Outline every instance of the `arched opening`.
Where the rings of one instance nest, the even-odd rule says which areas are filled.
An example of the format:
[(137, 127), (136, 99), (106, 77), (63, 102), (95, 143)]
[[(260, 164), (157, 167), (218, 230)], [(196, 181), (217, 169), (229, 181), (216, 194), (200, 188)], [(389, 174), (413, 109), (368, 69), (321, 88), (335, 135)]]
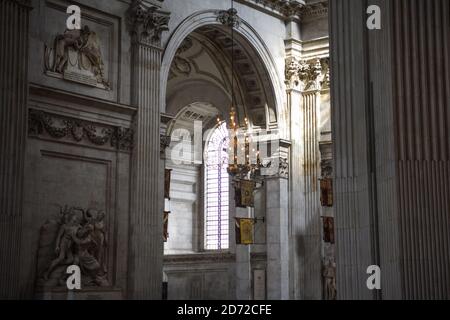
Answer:
[[(169, 236), (164, 249), (165, 258), (164, 271), (168, 277), (168, 295), (170, 299), (188, 299), (209, 298), (234, 299), (235, 293), (237, 248), (235, 238), (235, 220), (237, 209), (235, 205), (232, 181), (228, 173), (229, 121), (232, 104), (236, 112), (236, 122), (242, 125), (247, 121), (250, 129), (254, 132), (277, 129), (279, 121), (274, 85), (266, 64), (251, 43), (244, 36), (216, 23), (197, 27), (180, 42), (168, 69), (165, 113), (173, 117), (167, 132), (173, 139), (166, 153), (166, 168), (172, 170), (170, 193), (171, 197), (168, 232)], [(256, 211), (263, 217), (265, 213), (265, 196), (258, 194), (255, 198)], [(265, 254), (265, 244), (252, 246), (253, 253)], [(259, 231), (264, 242), (265, 226), (260, 225)], [(214, 292), (219, 286), (224, 292)], [(196, 291), (197, 286), (202, 286), (202, 290)], [(208, 285), (197, 284), (207, 281)]]

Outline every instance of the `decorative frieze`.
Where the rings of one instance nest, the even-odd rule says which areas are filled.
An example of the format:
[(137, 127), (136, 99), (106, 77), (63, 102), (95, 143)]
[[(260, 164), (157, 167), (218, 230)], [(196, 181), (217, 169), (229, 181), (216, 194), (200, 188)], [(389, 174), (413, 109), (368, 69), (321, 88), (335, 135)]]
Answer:
[(144, 44), (160, 46), (162, 32), (168, 30), (168, 25), (170, 17), (169, 13), (161, 11), (159, 7), (155, 5), (149, 5), (141, 0), (133, 0), (126, 14), (126, 23), (129, 32), (135, 42)]
[(39, 137), (46, 134), (51, 138), (59, 140), (60, 139), (66, 138), (78, 143), (86, 141), (98, 146), (109, 146), (121, 151), (131, 151), (133, 148), (133, 130), (129, 128), (115, 127), (101, 124), (97, 124), (82, 120), (65, 117), (48, 113), (39, 110), (29, 109), (28, 132), (29, 136), (34, 136)]

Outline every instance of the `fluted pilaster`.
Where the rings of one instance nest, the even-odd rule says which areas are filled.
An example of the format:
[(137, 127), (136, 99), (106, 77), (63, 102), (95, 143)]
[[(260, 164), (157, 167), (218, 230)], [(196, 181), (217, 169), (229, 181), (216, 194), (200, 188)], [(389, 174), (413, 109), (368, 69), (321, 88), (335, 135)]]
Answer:
[(450, 109), (450, 3), (445, 0), (417, 0), (411, 1), (399, 0), (392, 3), (393, 18), (392, 27), (394, 39), (392, 48), (395, 61), (394, 82), (394, 115), (397, 156), (399, 209), (399, 227), (401, 231), (399, 245), (402, 256), (403, 268), (401, 275), (404, 290), (403, 297), (407, 299), (450, 299), (450, 293), (450, 189)]
[(304, 61), (292, 57), (287, 60), (286, 69), (286, 83), (288, 87), (288, 101), (291, 114), (291, 178), (290, 187), (292, 198), (290, 224), (292, 246), (291, 251), (291, 264), (293, 271), (291, 277), (293, 284), (293, 298), (300, 299), (321, 299), (322, 293), (321, 266), (321, 243), (319, 195), (320, 157), (319, 143), (320, 139), (320, 91), (326, 75), (322, 74), (321, 64), (319, 59)]
[(166, 30), (169, 18), (167, 13), (161, 12), (157, 6), (148, 6), (142, 1), (133, 1), (127, 16), (128, 27), (132, 40), (132, 90), (133, 104), (137, 106), (138, 110), (135, 120), (135, 142), (132, 171), (132, 206), (130, 216), (130, 245), (128, 285), (129, 298), (138, 299), (161, 299), (162, 279), (163, 240), (162, 234), (163, 214), (163, 190), (161, 186), (160, 141), (160, 80), (161, 58), (162, 51), (160, 42), (161, 32)]
[[(448, 105), (450, 98), (450, 6), (447, 0), (378, 0), (370, 3), (381, 7), (382, 29), (369, 31), (365, 28), (366, 18), (365, 11), (367, 3), (349, 0), (330, 1), (331, 32), (333, 137), (336, 177), (335, 181), (337, 268), (337, 296), (342, 299), (380, 298), (387, 299), (448, 299), (450, 290), (450, 239), (448, 231), (450, 224), (449, 180), (450, 156), (449, 130), (450, 116)], [(381, 267), (381, 291), (370, 291), (366, 286), (366, 269), (372, 263)]]
[(19, 281), (21, 232), (22, 224), (22, 208), (24, 156), (26, 133), (26, 116), (28, 93), (28, 48), (29, 6), (28, 1), (20, 1), (6, 0), (0, 2), (0, 65), (1, 93), (0, 98), (1, 102), (0, 109), (0, 299), (18, 298), (20, 294)]

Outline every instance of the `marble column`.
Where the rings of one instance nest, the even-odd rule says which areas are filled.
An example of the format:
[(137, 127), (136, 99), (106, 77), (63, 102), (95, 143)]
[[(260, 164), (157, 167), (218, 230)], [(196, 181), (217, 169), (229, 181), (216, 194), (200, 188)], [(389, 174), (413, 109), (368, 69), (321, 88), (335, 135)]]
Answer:
[[(303, 187), (302, 193), (305, 201), (302, 208), (303, 224), (304, 231), (301, 238), (304, 255), (304, 299), (322, 299), (321, 260), (321, 228), (319, 185), (320, 171), (320, 151), (319, 147), (320, 135), (320, 88), (315, 81), (313, 86), (306, 89), (302, 94), (302, 105), (301, 103), (303, 126), (303, 156), (301, 160), (300, 171)], [(314, 63), (318, 62), (314, 59)]]
[[(450, 6), (447, 0), (401, 0), (395, 1), (385, 0), (369, 1), (331, 0), (329, 9), (331, 37), (331, 70), (333, 139), (335, 163), (335, 196), (337, 267), (337, 290), (339, 299), (448, 299), (450, 295), (450, 253), (449, 220), (450, 141), (448, 102), (450, 98)], [(381, 267), (381, 291), (369, 291), (366, 285), (366, 268), (374, 263)], [(382, 21), (381, 30), (367, 30), (365, 10), (369, 4), (380, 6)]]
[(291, 158), (290, 183), (289, 189), (290, 193), (290, 210), (289, 221), (290, 225), (289, 232), (290, 254), (290, 281), (291, 287), (290, 291), (292, 299), (303, 299), (304, 295), (303, 287), (305, 282), (304, 275), (304, 257), (301, 253), (301, 246), (302, 242), (301, 235), (305, 233), (305, 229), (301, 213), (305, 202), (304, 187), (304, 181), (301, 176), (302, 168), (302, 160), (304, 152), (303, 135), (303, 128), (302, 95), (298, 70), (299, 66), (299, 58), (291, 56), (286, 61), (286, 79), (288, 107), (290, 111)]
[(294, 299), (321, 299), (322, 295), (321, 264), (321, 245), (319, 187), (320, 163), (320, 152), (319, 148), (320, 134), (320, 96), (321, 84), (323, 79), (320, 59), (301, 60), (295, 57), (289, 57), (286, 62), (286, 79), (288, 100), (290, 112), (291, 134), (291, 166), (290, 181), (291, 203), (290, 228), (291, 258), (291, 277), (293, 285), (292, 294)]
[(265, 178), (266, 207), (267, 249), (267, 300), (287, 300), (290, 298), (289, 275), (289, 198), (289, 160), (289, 153), (290, 143), (286, 141), (280, 140), (280, 152), (277, 156), (279, 160), (273, 163), (278, 163), (279, 167), (278, 173)]
[(168, 29), (169, 14), (161, 11), (159, 6), (150, 4), (146, 1), (134, 0), (127, 13), (127, 19), (128, 29), (132, 38), (132, 102), (138, 109), (135, 119), (135, 142), (132, 166), (132, 203), (130, 215), (130, 232), (128, 274), (128, 298), (135, 299), (161, 299), (162, 295), (163, 232), (163, 187), (161, 186), (160, 141), (160, 77), (162, 48), (161, 47), (161, 33)]
[(28, 1), (6, 0), (0, 2), (0, 84), (1, 90), (0, 101), (0, 233), (0, 299), (16, 299), (20, 297), (19, 281), (21, 232), (22, 222), (23, 181), (24, 156), (26, 139), (28, 87), (28, 51), (29, 17), (30, 6)]

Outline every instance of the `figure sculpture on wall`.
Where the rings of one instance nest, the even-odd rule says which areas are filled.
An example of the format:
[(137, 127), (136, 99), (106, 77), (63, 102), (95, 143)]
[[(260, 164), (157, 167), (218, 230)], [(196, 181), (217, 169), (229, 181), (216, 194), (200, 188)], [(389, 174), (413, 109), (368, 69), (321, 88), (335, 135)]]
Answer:
[(59, 217), (50, 220), (42, 227), (38, 258), (38, 271), (43, 276), (38, 282), (39, 286), (52, 287), (64, 285), (67, 277), (66, 270), (67, 266), (72, 265), (76, 265), (80, 267), (82, 275), (82, 282), (83, 286), (108, 286), (107, 274), (106, 251), (108, 245), (104, 222), (105, 216), (104, 212), (92, 209), (85, 210), (78, 208), (65, 206), (61, 211)]
[(336, 300), (336, 263), (334, 262), (330, 259), (329, 258), (325, 264), (324, 262), (323, 270), (322, 274), (324, 283), (324, 296), (325, 300)]
[(105, 77), (104, 64), (102, 57), (99, 38), (95, 32), (91, 31), (89, 27), (85, 26), (82, 30), (67, 30), (62, 34), (57, 35), (55, 39), (53, 48), (46, 47), (45, 54), (46, 75), (53, 76), (109, 90), (110, 86)]

